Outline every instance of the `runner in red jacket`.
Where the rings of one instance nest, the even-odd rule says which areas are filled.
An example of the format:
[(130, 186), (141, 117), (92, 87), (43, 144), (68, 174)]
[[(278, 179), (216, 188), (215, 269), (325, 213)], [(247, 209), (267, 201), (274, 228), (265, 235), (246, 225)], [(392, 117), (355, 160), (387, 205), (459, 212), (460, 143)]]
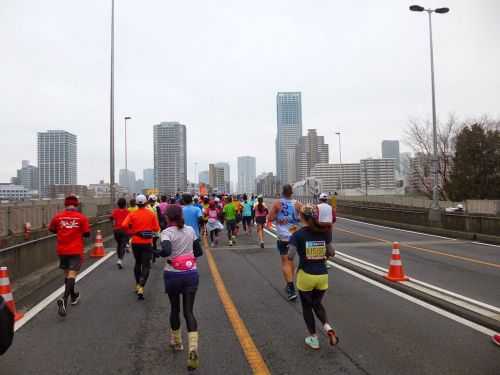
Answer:
[(77, 274), (81, 267), (84, 253), (84, 242), (83, 237), (89, 237), (90, 233), (89, 222), (86, 216), (78, 211), (79, 200), (76, 196), (71, 195), (65, 198), (65, 209), (54, 216), (49, 225), (49, 230), (57, 235), (57, 253), (60, 259), (60, 268), (64, 270), (65, 280), (65, 289), (63, 297), (57, 300), (59, 316), (65, 317), (67, 313), (67, 305), (68, 299), (71, 295), (71, 304), (75, 305), (79, 302), (80, 296), (79, 292), (75, 292), (75, 281)]

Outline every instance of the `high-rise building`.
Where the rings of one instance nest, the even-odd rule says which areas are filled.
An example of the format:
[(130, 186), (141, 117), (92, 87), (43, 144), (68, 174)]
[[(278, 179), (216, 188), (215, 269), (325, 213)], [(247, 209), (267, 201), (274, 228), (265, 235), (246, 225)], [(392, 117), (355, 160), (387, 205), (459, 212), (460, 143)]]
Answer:
[(276, 149), (276, 167), (278, 180), (283, 184), (292, 182), (289, 175), (290, 168), (289, 164), (290, 156), (288, 150), (294, 150), (302, 133), (301, 92), (278, 92), (276, 97), (277, 109), (277, 126)]
[(170, 194), (185, 190), (187, 186), (187, 157), (186, 134), (186, 126), (177, 122), (163, 122), (154, 126), (154, 162), (155, 186), (161, 193)]
[(124, 169), (120, 169), (119, 172), (119, 185), (127, 190), (130, 194), (138, 192), (136, 190), (136, 176), (134, 171)]
[(210, 171), (207, 170), (199, 172), (198, 177), (199, 183), (209, 184), (209, 172)]
[(218, 168), (216, 164), (209, 164), (209, 184), (212, 188), (213, 189), (220, 193), (229, 192), (226, 189), (225, 177), (225, 173), (224, 168), (220, 167), (219, 166)]
[(387, 159), (385, 158), (390, 158), (395, 159), (395, 168), (398, 173), (400, 170), (400, 160), (399, 141), (397, 140), (383, 140), (382, 143), (382, 158)]
[(38, 190), (39, 177), (38, 174), (38, 168), (30, 164), (28, 160), (22, 160), (22, 168), (17, 170), (17, 177), (16, 181), (19, 185), (24, 186), (27, 190), (32, 191)]
[(230, 169), (230, 165), (226, 162), (219, 162), (214, 165), (218, 168), (222, 168), (224, 172), (224, 191), (228, 193), (232, 192), (231, 186)]
[(39, 183), (40, 197), (47, 197), (49, 192), (48, 189), (49, 185), (77, 185), (77, 136), (66, 131), (58, 130), (49, 130), (46, 132), (39, 132), (37, 138)]
[(153, 168), (143, 169), (143, 174), (144, 188), (147, 189), (152, 189), (155, 187), (154, 182), (154, 170)]
[(238, 189), (237, 189), (239, 193), (255, 193), (256, 189), (255, 187), (256, 171), (256, 161), (255, 157), (249, 156), (242, 156), (237, 158), (238, 170)]
[(311, 170), (310, 176), (321, 180), (322, 187), (323, 191), (332, 193), (336, 191), (340, 193), (341, 187), (344, 189), (355, 189), (360, 188), (361, 184), (360, 167), (360, 163), (327, 164), (329, 163), (317, 163)]
[(296, 170), (295, 177), (295, 181), (300, 181), (310, 176), (310, 171), (316, 164), (321, 163), (327, 164), (329, 160), (329, 149), (328, 144), (325, 144), (323, 136), (318, 136), (316, 129), (308, 129), (308, 134), (305, 136), (301, 136), (296, 147), (295, 156), (295, 163), (294, 163)]
[(386, 159), (364, 159), (360, 161), (361, 183), (361, 189), (396, 189), (395, 166), (395, 158), (388, 158)]
[(279, 188), (276, 176), (274, 176), (272, 172), (267, 173), (263, 173), (256, 177), (256, 193), (265, 197), (275, 197), (278, 192), (279, 194)]

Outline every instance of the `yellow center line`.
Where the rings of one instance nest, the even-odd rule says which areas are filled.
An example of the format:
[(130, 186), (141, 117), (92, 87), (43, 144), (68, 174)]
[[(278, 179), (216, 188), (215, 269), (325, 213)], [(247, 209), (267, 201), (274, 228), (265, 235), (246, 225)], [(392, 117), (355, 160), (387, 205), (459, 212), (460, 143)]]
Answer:
[[(496, 268), (500, 268), (500, 264), (488, 262), (468, 257), (450, 254), (449, 253), (433, 250), (416, 246), (407, 244), (400, 244), (401, 247), (406, 247), (433, 254), (436, 255), (444, 256), (468, 262), (484, 265)], [(393, 243), (386, 239), (365, 235), (361, 234), (348, 230), (344, 229), (340, 229), (336, 226), (335, 230), (344, 232), (352, 234), (356, 236), (370, 239), (375, 240), (382, 242), (389, 243)]]
[(208, 263), (215, 285), (224, 308), (242, 348), (248, 363), (252, 369), (254, 374), (261, 375), (269, 375), (271, 373), (264, 360), (261, 354), (257, 348), (236, 307), (229, 293), (226, 288), (208, 244), (208, 243), (205, 237), (205, 252), (207, 256)]

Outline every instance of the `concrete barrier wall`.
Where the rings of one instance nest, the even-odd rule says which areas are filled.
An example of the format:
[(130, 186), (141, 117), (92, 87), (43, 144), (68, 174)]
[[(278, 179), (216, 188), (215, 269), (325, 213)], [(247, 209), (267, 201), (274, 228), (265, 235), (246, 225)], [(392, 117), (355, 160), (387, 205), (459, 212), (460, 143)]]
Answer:
[[(30, 241), (2, 249), (0, 249), (0, 266), (8, 266), (11, 281), (22, 278), (40, 270), (49, 265), (57, 261), (56, 246), (56, 239), (55, 235), (49, 235), (39, 239)], [(110, 220), (104, 220), (92, 224), (91, 238), (86, 240), (89, 244), (94, 242), (96, 231), (100, 229), (104, 237), (112, 234), (112, 226)]]
[(500, 216), (500, 200), (467, 200), (465, 203), (465, 209), (468, 214), (476, 214), (493, 215)]
[[(430, 225), (428, 219), (428, 210), (424, 209), (399, 208), (385, 207), (381, 204), (378, 205), (372, 202), (365, 204), (361, 202), (345, 201), (338, 201), (337, 207), (338, 213), (362, 218), (375, 219), (402, 224), (415, 225), (425, 227)], [(442, 210), (442, 219), (441, 228), (446, 230), (462, 232), (474, 234), (481, 234), (495, 236), (500, 236), (500, 217), (475, 215), (468, 215), (456, 213), (447, 213)]]
[[(4, 204), (0, 204), (0, 238), (21, 233), (24, 231), (24, 226), (26, 222), (30, 222), (33, 232), (45, 228), (46, 228), (54, 214), (64, 207), (64, 201), (61, 199), (54, 199), (52, 200), (36, 200)], [(81, 206), (82, 212), (91, 218), (103, 215), (111, 210), (111, 206), (108, 199), (100, 198), (90, 198), (86, 199), (82, 199)]]

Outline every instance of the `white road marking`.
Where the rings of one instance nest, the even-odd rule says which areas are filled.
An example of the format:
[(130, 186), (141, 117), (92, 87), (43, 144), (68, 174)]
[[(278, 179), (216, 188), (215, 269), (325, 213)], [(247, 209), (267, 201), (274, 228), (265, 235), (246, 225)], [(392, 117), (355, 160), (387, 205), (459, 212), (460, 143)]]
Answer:
[[(481, 307), (494, 312), (500, 313), (500, 308), (496, 306), (491, 305), (484, 302), (473, 299), (455, 292), (445, 289), (439, 287), (435, 285), (427, 283), (411, 277), (411, 282), (439, 292), (441, 293)], [(376, 265), (366, 261), (341, 252), (340, 251), (336, 251), (337, 254), (345, 258), (368, 266), (386, 273), (387, 269)], [(407, 282), (402, 282), (403, 284), (407, 284)]]
[(380, 283), (337, 264), (329, 261), (330, 265), (366, 282), (370, 284), (378, 287), (386, 291), (418, 305), (463, 325), (473, 329), (483, 334), (490, 336), (495, 335), (497, 332), (470, 321), (423, 301)]
[(450, 240), (456, 241), (458, 239), (454, 238), (446, 237), (437, 235), (419, 232), (397, 228), (374, 224), (360, 221), (339, 216), (338, 218), (342, 219), (343, 220), (350, 221), (365, 225), (370, 226), (387, 229), (403, 232), (415, 234), (424, 236), (433, 237)]
[(495, 247), (500, 248), (500, 245), (498, 245), (486, 243), (476, 241), (472, 241), (471, 243), (485, 246)]
[[(442, 309), (392, 288), (369, 278), (356, 272), (330, 261), (327, 261), (330, 265), (360, 279), (370, 284), (378, 287), (395, 295), (425, 308), (438, 314), (475, 330), (486, 335), (491, 336), (496, 334), (496, 332), (490, 329), (475, 323)], [(272, 237), (277, 238), (275, 234), (265, 228), (264, 231)], [(381, 267), (372, 265), (376, 268), (381, 269)], [(371, 264), (367, 262), (362, 261), (362, 263)], [(356, 259), (356, 258), (349, 256), (348, 257)], [(342, 253), (336, 252), (340, 254)], [(475, 301), (480, 303), (479, 301)]]
[[(24, 317), (15, 323), (15, 332), (21, 328), (49, 305), (55, 301), (62, 293), (64, 293), (65, 286), (63, 285), (52, 293), (47, 297), (40, 302), (27, 312), (25, 313)], [(112, 251), (94, 263), (79, 274), (76, 279), (76, 283), (82, 279), (97, 268), (116, 253)]]

